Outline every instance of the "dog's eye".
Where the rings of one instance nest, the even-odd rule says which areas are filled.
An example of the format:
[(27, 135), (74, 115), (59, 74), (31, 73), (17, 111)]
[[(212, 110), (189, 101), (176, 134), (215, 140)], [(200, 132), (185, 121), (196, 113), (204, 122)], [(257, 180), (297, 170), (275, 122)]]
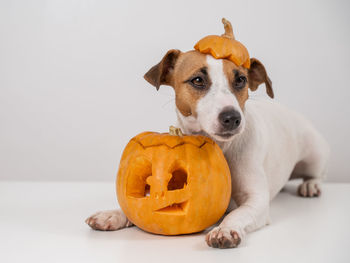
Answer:
[(201, 89), (205, 87), (205, 84), (203, 78), (202, 78), (198, 76), (196, 77), (195, 77), (192, 79), (190, 81), (193, 87), (194, 86), (196, 88), (197, 88)]
[(245, 87), (247, 80), (248, 79), (244, 76), (238, 76), (235, 81), (235, 88), (238, 89), (243, 89), (241, 88)]

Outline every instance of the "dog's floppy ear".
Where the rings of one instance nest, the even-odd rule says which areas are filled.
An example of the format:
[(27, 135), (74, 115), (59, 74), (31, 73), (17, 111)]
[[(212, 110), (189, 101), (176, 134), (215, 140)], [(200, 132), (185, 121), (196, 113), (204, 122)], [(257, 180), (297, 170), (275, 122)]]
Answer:
[(266, 72), (264, 65), (258, 60), (255, 58), (251, 58), (250, 61), (250, 68), (248, 72), (249, 86), (249, 87), (253, 92), (257, 89), (260, 84), (265, 83), (266, 89), (266, 91), (269, 96), (269, 97), (274, 98), (274, 93), (272, 87), (272, 83)]
[(168, 51), (161, 61), (156, 65), (151, 68), (144, 76), (145, 80), (146, 80), (151, 84), (156, 87), (157, 90), (159, 90), (160, 85), (172, 85), (172, 75), (174, 68), (177, 59), (181, 53), (181, 52), (182, 51), (173, 49)]

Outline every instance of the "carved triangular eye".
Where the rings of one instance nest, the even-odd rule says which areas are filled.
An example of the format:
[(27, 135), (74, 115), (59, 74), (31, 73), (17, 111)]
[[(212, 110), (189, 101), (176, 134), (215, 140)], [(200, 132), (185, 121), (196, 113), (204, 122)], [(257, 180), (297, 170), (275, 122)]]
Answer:
[(167, 188), (170, 192), (172, 190), (183, 189), (187, 184), (187, 174), (185, 170), (181, 169), (178, 169), (173, 172), (172, 171), (172, 176), (168, 184)]
[(131, 197), (138, 198), (142, 198), (150, 195), (150, 186), (147, 182), (147, 178), (151, 176), (152, 174), (152, 165), (150, 161), (145, 158), (141, 157), (137, 157), (139, 158), (136, 158), (131, 166), (131, 170), (128, 178), (127, 185), (126, 191), (127, 189), (127, 195)]

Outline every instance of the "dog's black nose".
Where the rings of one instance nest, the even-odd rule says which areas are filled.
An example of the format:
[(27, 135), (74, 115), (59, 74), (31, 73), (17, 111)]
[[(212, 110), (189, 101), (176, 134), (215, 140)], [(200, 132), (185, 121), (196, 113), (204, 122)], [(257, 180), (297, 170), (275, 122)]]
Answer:
[(230, 110), (226, 110), (220, 113), (218, 117), (219, 119), (220, 124), (222, 125), (225, 130), (233, 130), (237, 128), (240, 125), (241, 121), (241, 115), (238, 111), (231, 109)]

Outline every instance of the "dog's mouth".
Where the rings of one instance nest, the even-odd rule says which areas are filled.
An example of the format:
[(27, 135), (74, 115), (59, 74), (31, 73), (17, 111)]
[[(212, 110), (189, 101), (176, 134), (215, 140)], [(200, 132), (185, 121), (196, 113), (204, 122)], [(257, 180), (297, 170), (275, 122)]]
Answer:
[(206, 136), (211, 138), (215, 140), (222, 141), (226, 141), (231, 139), (237, 132), (235, 131), (231, 132), (227, 132), (219, 133), (210, 134), (202, 130), (197, 132), (193, 132), (190, 134), (201, 135)]
[(229, 131), (225, 131), (214, 133), (214, 135), (218, 140), (227, 141), (231, 140), (235, 135), (241, 134), (244, 128), (244, 124), (240, 125), (236, 129)]
[(221, 132), (210, 134), (202, 130), (200, 131), (195, 132), (191, 132), (191, 134), (200, 135), (206, 136), (211, 138), (215, 140), (222, 141), (229, 141), (235, 135), (240, 133), (241, 132), (241, 128), (239, 128), (235, 130), (230, 132)]
[(215, 135), (225, 139), (229, 139), (230, 138), (237, 133), (232, 133), (226, 132), (228, 133), (215, 133)]

